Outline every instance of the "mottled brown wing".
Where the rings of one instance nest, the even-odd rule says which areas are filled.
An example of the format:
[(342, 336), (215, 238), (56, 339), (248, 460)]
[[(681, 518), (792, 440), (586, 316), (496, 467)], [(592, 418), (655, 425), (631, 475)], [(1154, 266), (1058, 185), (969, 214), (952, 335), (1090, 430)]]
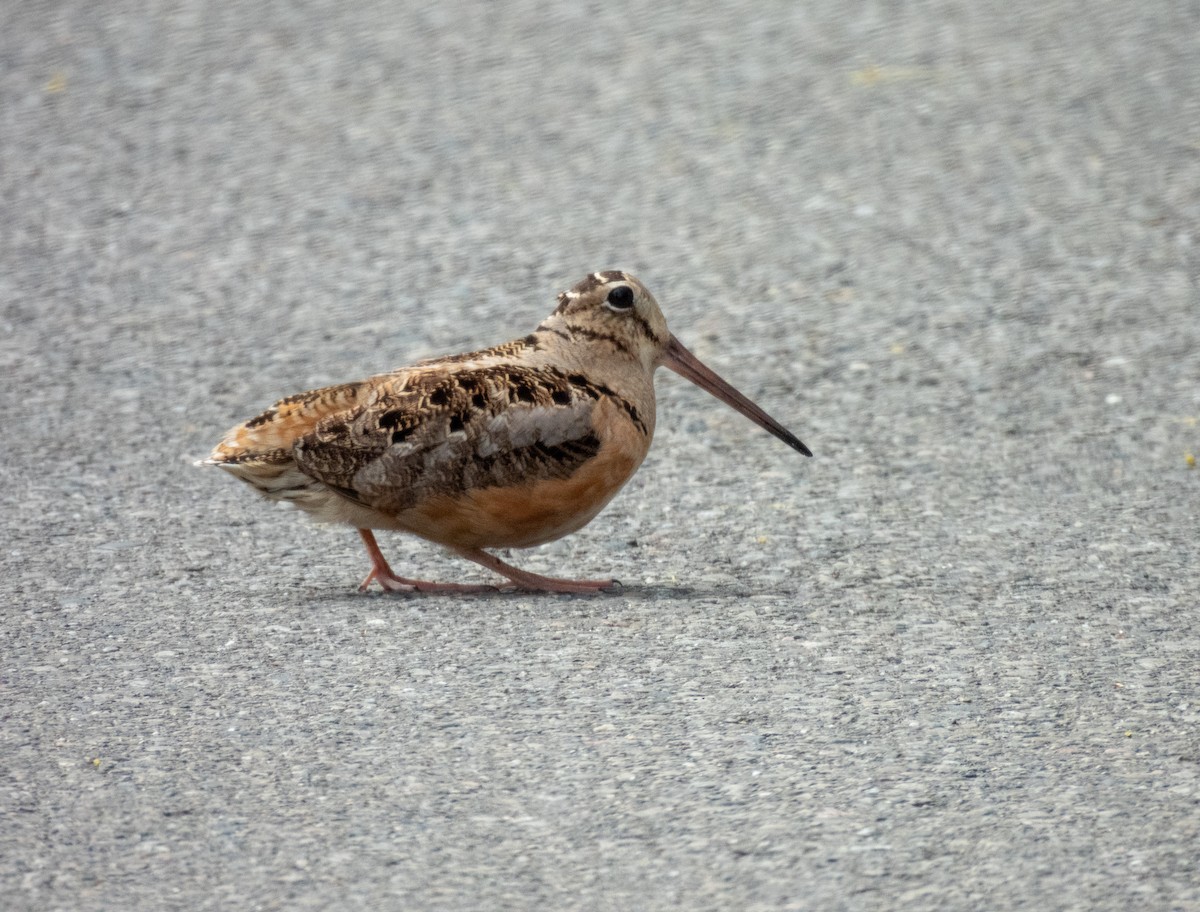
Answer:
[(292, 456), (303, 471), (350, 498), (383, 512), (401, 512), (434, 495), (458, 495), (471, 489), (510, 485), (545, 478), (565, 478), (598, 452), (601, 442), (592, 425), (592, 409), (602, 392), (578, 378), (547, 368), (507, 365), (455, 370), (415, 370), (382, 382), (365, 407), (327, 418), (295, 445)]
[(369, 383), (356, 382), (307, 391), (284, 398), (253, 418), (231, 429), (213, 451), (206, 463), (227, 466), (285, 465), (291, 461), (291, 450), (296, 441), (308, 434), (324, 419), (359, 407), (369, 394)]

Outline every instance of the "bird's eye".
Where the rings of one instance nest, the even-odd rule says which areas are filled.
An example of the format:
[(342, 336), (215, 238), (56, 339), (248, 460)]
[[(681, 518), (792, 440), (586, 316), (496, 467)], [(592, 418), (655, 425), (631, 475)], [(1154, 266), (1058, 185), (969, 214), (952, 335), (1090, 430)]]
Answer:
[(632, 309), (634, 302), (634, 294), (632, 288), (626, 285), (621, 285), (612, 289), (609, 293), (606, 300), (606, 304), (612, 311), (626, 311)]

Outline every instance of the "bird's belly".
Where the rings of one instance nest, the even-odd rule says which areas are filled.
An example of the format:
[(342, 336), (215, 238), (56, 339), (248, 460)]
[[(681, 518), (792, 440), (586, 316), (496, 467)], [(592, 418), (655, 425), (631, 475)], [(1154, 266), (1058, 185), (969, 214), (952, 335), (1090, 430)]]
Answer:
[(583, 527), (604, 507), (635, 472), (645, 454), (645, 447), (620, 446), (610, 440), (609, 444), (567, 478), (540, 479), (499, 486), (471, 489), (458, 494), (433, 496), (396, 516), (392, 528), (399, 528), (451, 548), (520, 548), (533, 546), (557, 539)]

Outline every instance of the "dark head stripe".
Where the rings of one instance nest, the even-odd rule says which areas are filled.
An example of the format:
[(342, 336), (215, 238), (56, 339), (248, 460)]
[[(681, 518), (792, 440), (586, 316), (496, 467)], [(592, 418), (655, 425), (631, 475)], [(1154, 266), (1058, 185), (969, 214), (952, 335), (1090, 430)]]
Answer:
[(626, 314), (628, 318), (634, 321), (646, 338), (657, 344), (662, 344), (662, 341), (656, 336), (647, 320), (635, 311)]
[(609, 343), (618, 350), (630, 355), (635, 355), (627, 340), (617, 335), (574, 324), (568, 324), (572, 335), (594, 341), (601, 341)]

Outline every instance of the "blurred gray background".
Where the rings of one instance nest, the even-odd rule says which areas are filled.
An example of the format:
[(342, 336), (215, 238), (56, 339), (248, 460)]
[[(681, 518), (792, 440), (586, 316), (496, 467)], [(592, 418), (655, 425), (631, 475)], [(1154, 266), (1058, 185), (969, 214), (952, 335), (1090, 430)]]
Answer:
[[(875, 2), (633, 3), (126, 2), (0, 5), (0, 436), (3, 725), (0, 729), (0, 901), (5, 909), (1200, 909), (1200, 522), (1200, 247), (1200, 3), (1060, 0)], [(673, 374), (660, 377), (660, 433), (644, 469), (603, 515), (577, 536), (510, 559), (538, 572), (621, 578), (627, 589), (602, 596), (387, 597), (354, 591), (368, 565), (356, 536), (273, 508), (221, 473), (192, 468), (227, 428), (284, 394), (526, 334), (588, 270), (629, 268), (651, 286), (684, 343), (798, 433), (817, 454), (806, 461)], [(481, 582), (486, 574), (417, 540), (380, 536), (398, 573)]]

